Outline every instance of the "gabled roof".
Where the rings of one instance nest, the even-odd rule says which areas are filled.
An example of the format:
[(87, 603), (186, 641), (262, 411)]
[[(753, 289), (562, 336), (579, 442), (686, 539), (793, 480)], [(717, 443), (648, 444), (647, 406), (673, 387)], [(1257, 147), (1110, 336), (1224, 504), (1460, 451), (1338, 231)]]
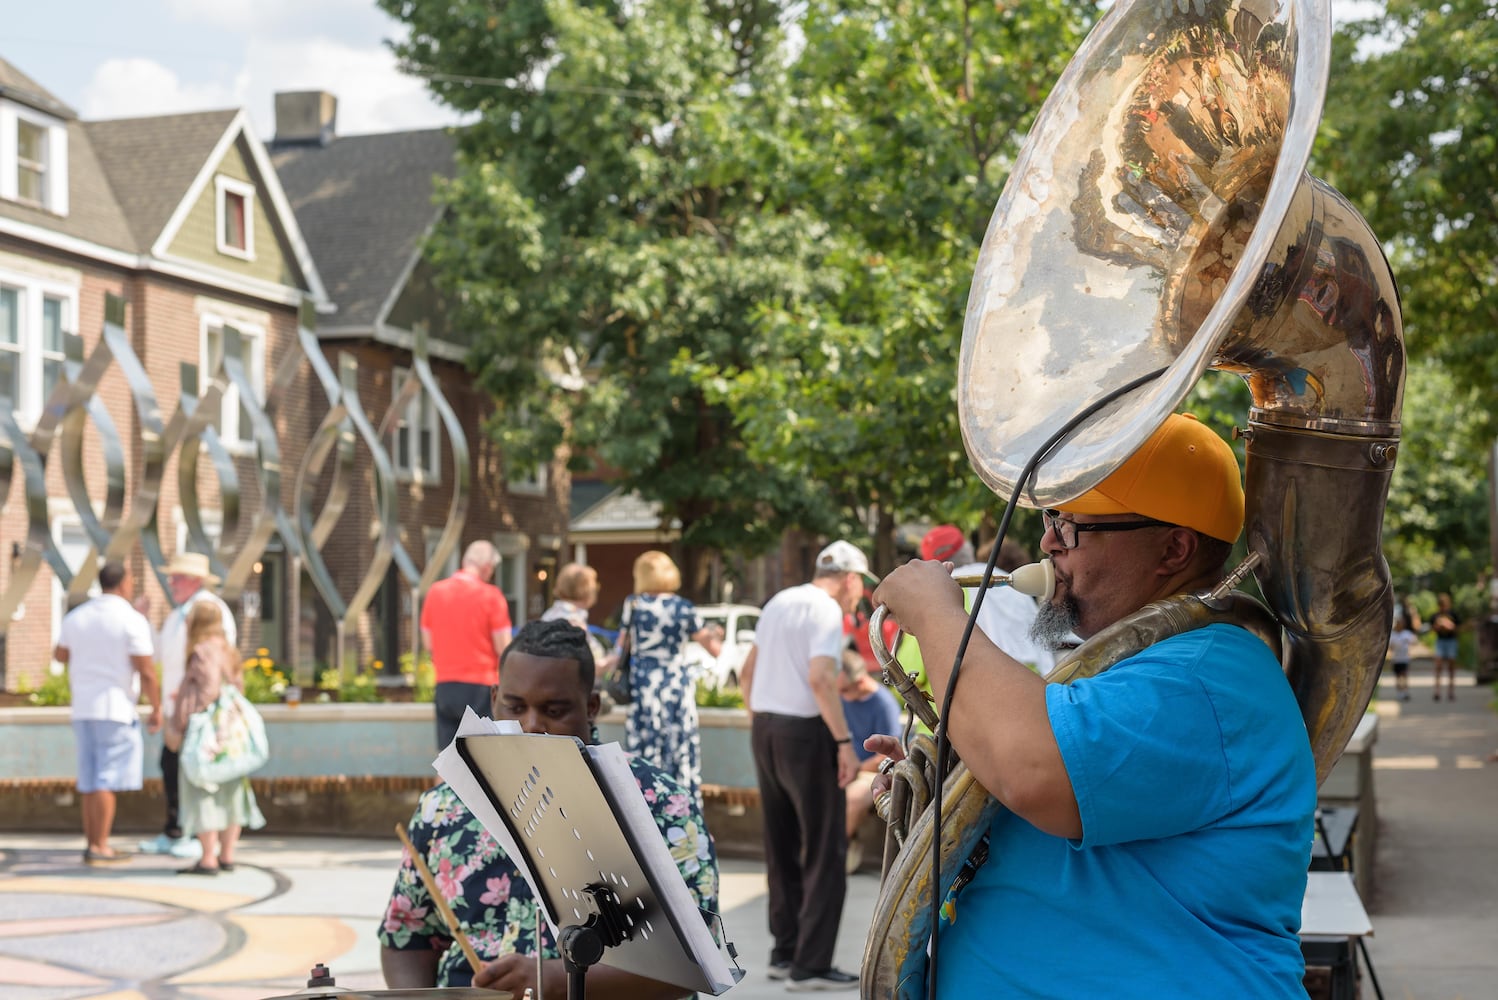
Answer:
[(67, 122), (77, 118), (76, 112), (8, 61), (0, 57), (0, 96), (49, 114)]
[(137, 253), (137, 246), (127, 221), (110, 186), (108, 178), (91, 144), (85, 123), (74, 120), (67, 123), (69, 194), (68, 215), (60, 217), (41, 207), (0, 199), (0, 223), (12, 221), (25, 228), (30, 236), (43, 236), (50, 233), (82, 244), (80, 252), (99, 256), (98, 248), (120, 253), (117, 263), (128, 263), (123, 257)]
[(91, 122), (84, 125), (106, 173), (118, 203), (130, 227), (135, 252), (149, 253), (239, 112), (231, 109), (215, 111)]
[(294, 212), (301, 223), (331, 299), (338, 304), (337, 317), (318, 331), (325, 334), (329, 327), (362, 329), (373, 335), (385, 319), (418, 260), (422, 240), (441, 214), (433, 199), (434, 177), (452, 177), (455, 172), (455, 144), (449, 132), (440, 129), (338, 137), (326, 144), (272, 146), (271, 158)]
[[(224, 110), (89, 122), (69, 121), (69, 211), (65, 217), (14, 202), (0, 201), (0, 230), (127, 267), (163, 271), (260, 296), (294, 302), (301, 295), (282, 284), (227, 272), (205, 263), (173, 256), (169, 251), (177, 232), (236, 142), (245, 155), (283, 245), (300, 274), (300, 283), (320, 306), (329, 305), (318, 271), (263, 144), (253, 135), (243, 110)], [(0, 69), (22, 80), (28, 79), (1, 60)]]

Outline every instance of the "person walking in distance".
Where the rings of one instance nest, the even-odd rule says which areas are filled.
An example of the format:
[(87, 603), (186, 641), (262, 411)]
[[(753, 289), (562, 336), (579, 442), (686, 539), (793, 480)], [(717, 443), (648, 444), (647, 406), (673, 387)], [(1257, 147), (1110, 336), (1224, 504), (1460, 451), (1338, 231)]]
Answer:
[(852, 612), (863, 592), (865, 576), (873, 580), (865, 555), (849, 542), (838, 540), (818, 553), (813, 581), (781, 591), (764, 606), (754, 642), (741, 670), (741, 688), (752, 715), (751, 742), (761, 800), (772, 948), (768, 975), (795, 991), (853, 989), (859, 978), (832, 965), (846, 889), (846, 788), (860, 768), (838, 690), (844, 616)]
[[(187, 618), (193, 606), (200, 601), (211, 601), (219, 607), (226, 641), (232, 647), (237, 646), (237, 631), (229, 606), (209, 589), (220, 581), (212, 573), (208, 557), (202, 553), (182, 552), (173, 556), (165, 570), (174, 607), (163, 622), (158, 638), (157, 653), (163, 702), (169, 724), (179, 688), (185, 676), (187, 656)], [(163, 833), (138, 845), (142, 852), (196, 860), (201, 856), (202, 847), (196, 838), (184, 836), (179, 820), (179, 753), (164, 743), (160, 757), (166, 813)]]
[(1413, 646), (1418, 641), (1418, 637), (1402, 614), (1396, 614), (1395, 620), (1389, 643), (1388, 652), (1395, 680), (1396, 693), (1399, 700), (1410, 701), (1409, 682), (1409, 673)]
[(493, 582), (501, 558), (493, 543), (477, 539), (466, 548), (459, 571), (431, 587), (421, 608), (421, 632), (423, 645), (430, 650), (435, 676), (436, 733), (439, 752), (452, 742), (465, 709), (471, 707), (479, 716), (487, 716), (490, 710), (490, 691), (498, 681), (500, 659), (511, 637), (511, 619), (505, 596)]
[(1441, 700), (1440, 689), (1443, 671), (1447, 681), (1447, 700), (1455, 700), (1454, 687), (1459, 644), (1458, 634), (1461, 629), (1461, 620), (1454, 609), (1452, 597), (1449, 593), (1440, 593), (1438, 597), (1438, 608), (1431, 621), (1431, 628), (1435, 636), (1434, 678), (1434, 700)]
[(115, 851), (108, 843), (116, 811), (116, 792), (140, 790), (143, 783), (144, 745), (136, 706), (142, 693), (151, 707), (147, 729), (155, 734), (164, 724), (160, 688), (152, 657), (152, 637), (148, 620), (131, 606), (132, 583), (129, 571), (122, 563), (110, 562), (98, 571), (102, 593), (65, 615), (53, 657), (68, 666), (72, 722), (77, 746), (77, 787), (80, 795), (86, 846), (82, 857), (87, 865), (105, 865), (127, 861), (129, 856)]

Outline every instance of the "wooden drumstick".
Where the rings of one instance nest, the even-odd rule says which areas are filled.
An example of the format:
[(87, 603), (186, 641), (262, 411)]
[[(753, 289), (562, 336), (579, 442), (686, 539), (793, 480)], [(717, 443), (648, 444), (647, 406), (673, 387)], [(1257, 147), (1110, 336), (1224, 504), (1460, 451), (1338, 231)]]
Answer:
[(483, 968), (483, 964), (447, 902), (442, 895), (431, 872), (420, 855), (415, 849), (403, 824), (396, 824), (395, 830), (435, 905), (462, 950), (475, 974)]

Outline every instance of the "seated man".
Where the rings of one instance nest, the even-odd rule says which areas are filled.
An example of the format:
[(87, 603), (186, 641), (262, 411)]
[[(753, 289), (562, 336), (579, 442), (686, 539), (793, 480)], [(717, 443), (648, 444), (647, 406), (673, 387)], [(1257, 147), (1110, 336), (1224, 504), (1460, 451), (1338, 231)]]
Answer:
[(860, 654), (850, 647), (844, 651), (838, 679), (838, 687), (855, 754), (859, 759), (859, 771), (845, 789), (848, 845), (846, 868), (849, 873), (859, 870), (865, 853), (864, 846), (856, 837), (862, 822), (873, 810), (872, 785), (885, 755), (864, 749), (864, 740), (873, 735), (901, 732), (900, 704), (894, 695), (870, 674)]
[[(422, 794), (408, 831), (485, 966), (475, 976), (460, 948), (451, 946), (450, 934), (408, 856), (404, 856), (380, 930), (382, 972), (391, 989), (471, 986), (509, 991), (518, 999), (528, 987), (536, 990), (535, 934), (538, 902), (517, 869), (445, 782)], [(597, 743), (595, 720), (601, 701), (593, 690), (594, 664), (584, 631), (559, 619), (526, 624), (504, 652), (500, 681), (492, 697), (493, 719), (517, 721), (526, 732), (570, 736)], [(630, 764), (680, 872), (700, 908), (710, 911), (717, 906), (718, 872), (714, 849), (698, 806), (676, 780), (636, 757)], [(684, 996), (689, 991), (599, 965), (588, 971), (589, 988), (607, 996), (650, 998)], [(560, 955), (543, 922), (544, 996), (565, 997), (569, 985)]]

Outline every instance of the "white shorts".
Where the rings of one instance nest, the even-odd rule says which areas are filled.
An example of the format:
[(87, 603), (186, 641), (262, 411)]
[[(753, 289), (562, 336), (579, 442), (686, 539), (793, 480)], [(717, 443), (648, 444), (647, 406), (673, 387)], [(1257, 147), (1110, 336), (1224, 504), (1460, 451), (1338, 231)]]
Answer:
[(106, 720), (73, 720), (77, 752), (77, 788), (80, 793), (133, 791), (141, 789), (143, 784), (143, 739), (139, 720), (128, 723)]

